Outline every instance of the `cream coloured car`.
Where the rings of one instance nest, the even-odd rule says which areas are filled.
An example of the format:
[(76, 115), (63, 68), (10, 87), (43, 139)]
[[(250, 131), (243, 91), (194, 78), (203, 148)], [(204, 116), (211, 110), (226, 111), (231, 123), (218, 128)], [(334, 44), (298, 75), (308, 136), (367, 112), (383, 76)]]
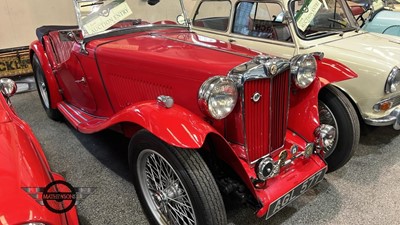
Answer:
[[(205, 36), (241, 45), (289, 59), (294, 55), (315, 52), (323, 52), (327, 58), (331, 58), (344, 64), (358, 74), (358, 78), (335, 83), (328, 85), (326, 92), (329, 96), (319, 94), (320, 121), (330, 120), (337, 128), (339, 142), (346, 136), (346, 124), (343, 120), (343, 116), (350, 111), (339, 110), (341, 105), (345, 104), (345, 108), (353, 107), (365, 123), (375, 126), (383, 126), (392, 125), (396, 130), (400, 129), (400, 38), (392, 36), (370, 33), (360, 30), (350, 9), (345, 0), (204, 0), (198, 0), (193, 10), (191, 19), (193, 28), (196, 32)], [(349, 107), (342, 98), (343, 95), (351, 103)], [(342, 147), (349, 147), (348, 143), (339, 143)]]

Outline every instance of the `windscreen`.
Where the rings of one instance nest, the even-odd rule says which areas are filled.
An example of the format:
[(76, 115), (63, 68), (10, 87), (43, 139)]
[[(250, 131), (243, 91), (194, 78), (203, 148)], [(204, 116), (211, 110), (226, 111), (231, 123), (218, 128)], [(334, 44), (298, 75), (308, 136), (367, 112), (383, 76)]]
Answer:
[(347, 31), (354, 30), (357, 26), (348, 6), (344, 0), (295, 0), (290, 3), (291, 11), (295, 21), (298, 33), (303, 37), (307, 39), (324, 35), (339, 33), (339, 34)]
[(127, 0), (73, 0), (75, 4), (75, 8), (80, 29), (83, 30), (84, 37), (91, 36), (111, 30), (122, 29), (139, 26), (181, 25), (186, 25), (186, 17), (180, 0)]

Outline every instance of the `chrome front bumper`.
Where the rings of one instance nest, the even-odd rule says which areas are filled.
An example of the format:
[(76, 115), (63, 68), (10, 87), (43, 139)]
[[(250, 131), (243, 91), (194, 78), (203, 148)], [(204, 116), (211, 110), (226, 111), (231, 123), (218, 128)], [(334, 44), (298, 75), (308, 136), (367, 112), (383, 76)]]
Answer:
[(376, 126), (384, 126), (393, 125), (393, 128), (396, 130), (400, 130), (400, 109), (394, 109), (389, 115), (379, 118), (368, 118), (364, 119), (365, 123), (369, 125)]

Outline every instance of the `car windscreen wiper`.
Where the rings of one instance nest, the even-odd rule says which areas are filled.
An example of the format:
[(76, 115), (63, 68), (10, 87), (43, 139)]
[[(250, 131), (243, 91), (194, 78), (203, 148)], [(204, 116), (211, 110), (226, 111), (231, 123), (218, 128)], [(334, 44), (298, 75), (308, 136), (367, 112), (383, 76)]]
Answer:
[(81, 5), (81, 8), (91, 6), (97, 5), (101, 5), (105, 3), (101, 1), (102, 2), (97, 2), (84, 5)]
[(339, 34), (339, 36), (343, 36), (344, 32), (345, 31), (317, 31), (317, 32), (306, 35), (306, 37), (310, 37), (319, 35), (324, 34)]

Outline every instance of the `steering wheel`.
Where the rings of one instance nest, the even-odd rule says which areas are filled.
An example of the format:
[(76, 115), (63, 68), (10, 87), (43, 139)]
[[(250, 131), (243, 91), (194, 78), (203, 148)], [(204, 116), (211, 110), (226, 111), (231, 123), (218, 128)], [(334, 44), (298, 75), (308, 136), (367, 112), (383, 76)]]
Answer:
[(268, 39), (275, 40), (277, 40), (278, 35), (277, 34), (276, 30), (272, 27), (268, 27), (266, 31), (266, 32), (270, 35)]

